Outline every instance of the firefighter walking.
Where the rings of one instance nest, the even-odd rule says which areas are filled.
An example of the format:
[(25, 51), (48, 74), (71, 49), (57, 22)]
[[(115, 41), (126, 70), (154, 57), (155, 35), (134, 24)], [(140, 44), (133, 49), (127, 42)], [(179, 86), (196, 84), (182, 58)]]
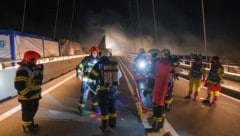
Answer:
[(14, 84), (16, 89), (18, 93), (18, 100), (21, 104), (22, 116), (22, 123), (23, 131), (26, 132), (34, 133), (38, 131), (39, 130), (39, 126), (34, 121), (34, 117), (38, 109), (39, 105), (39, 101), (41, 98), (41, 88), (43, 77), (43, 65), (41, 64), (36, 64), (38, 59), (41, 58), (40, 54), (34, 51), (26, 51), (24, 55), (22, 62), (19, 63), (20, 67), (17, 69), (16, 74), (14, 81)]
[(100, 128), (105, 132), (110, 130), (108, 127), (115, 128), (116, 124), (116, 119), (117, 115), (115, 105), (115, 103), (118, 93), (117, 87), (119, 83), (119, 79), (120, 79), (122, 75), (120, 70), (119, 67), (118, 62), (110, 60), (110, 53), (107, 49), (103, 49), (102, 51), (101, 49), (100, 61), (94, 66), (92, 71), (91, 74), (91, 78), (95, 79), (98, 86), (99, 86), (98, 95), (98, 100), (101, 113), (101, 120), (102, 124)]
[(91, 104), (92, 111), (97, 112), (97, 107), (98, 105), (96, 95), (97, 86), (95, 85), (95, 81), (89, 78), (89, 75), (91, 71), (93, 66), (97, 63), (99, 59), (98, 58), (98, 53), (99, 49), (95, 46), (93, 46), (89, 49), (90, 55), (85, 57), (77, 67), (76, 70), (77, 77), (81, 82), (82, 80), (81, 90), (81, 94), (79, 102), (78, 109), (81, 115), (82, 115), (89, 95), (91, 98), (92, 103)]

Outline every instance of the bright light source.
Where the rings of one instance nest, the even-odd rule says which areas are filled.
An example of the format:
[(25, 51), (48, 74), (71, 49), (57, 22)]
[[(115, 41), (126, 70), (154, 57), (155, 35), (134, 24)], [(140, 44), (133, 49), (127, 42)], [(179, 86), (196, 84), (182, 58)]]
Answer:
[(141, 61), (138, 63), (138, 67), (141, 69), (144, 69), (146, 66), (146, 62), (145, 61)]

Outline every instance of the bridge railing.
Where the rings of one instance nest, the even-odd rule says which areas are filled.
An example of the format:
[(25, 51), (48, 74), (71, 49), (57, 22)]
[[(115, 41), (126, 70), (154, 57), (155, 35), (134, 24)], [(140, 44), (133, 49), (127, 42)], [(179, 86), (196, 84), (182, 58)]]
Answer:
[[(224, 77), (225, 77), (239, 81), (240, 81), (240, 64), (223, 64), (224, 70)], [(186, 70), (182, 70), (186, 72), (187, 71), (191, 68), (191, 66), (194, 61), (195, 60), (191, 60), (191, 57), (184, 57), (184, 58), (179, 60), (180, 67)], [(206, 69), (206, 70), (210, 70), (211, 64), (212, 63), (204, 61), (203, 64)], [(133, 61), (133, 59), (138, 55), (136, 54), (132, 53), (127, 55), (128, 59), (129, 59)]]

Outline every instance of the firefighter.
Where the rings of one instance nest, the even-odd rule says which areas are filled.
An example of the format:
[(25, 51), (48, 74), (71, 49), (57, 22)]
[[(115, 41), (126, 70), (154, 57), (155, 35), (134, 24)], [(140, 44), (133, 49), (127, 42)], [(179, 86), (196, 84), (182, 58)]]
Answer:
[(156, 61), (155, 68), (155, 80), (154, 87), (152, 93), (153, 110), (153, 114), (154, 118), (152, 126), (152, 130), (158, 132), (163, 126), (165, 115), (164, 111), (165, 109), (165, 99), (168, 88), (168, 84), (170, 76), (171, 66), (171, 64), (168, 58), (170, 54), (170, 52), (168, 49), (164, 49), (159, 53), (161, 54), (161, 58), (160, 58)]
[(26, 132), (34, 133), (38, 131), (39, 130), (39, 126), (34, 121), (34, 117), (38, 109), (39, 105), (39, 101), (41, 98), (41, 88), (43, 77), (43, 70), (44, 68), (42, 64), (36, 64), (37, 60), (41, 58), (40, 54), (34, 51), (28, 51), (24, 53), (24, 56), (22, 62), (18, 63), (21, 66), (17, 68), (16, 75), (14, 81), (14, 86), (18, 93), (18, 101), (19, 101), (21, 105), (22, 115), (22, 123), (23, 131)]
[(144, 95), (147, 96), (149, 94), (151, 94), (154, 86), (154, 84), (155, 80), (154, 82), (155, 75), (154, 77), (155, 73), (155, 68), (156, 62), (158, 58), (158, 56), (160, 53), (161, 52), (157, 49), (151, 49), (148, 51), (151, 57), (150, 62), (149, 69), (147, 73), (147, 79), (145, 85), (146, 86), (144, 91)]
[(146, 52), (143, 48), (140, 48), (138, 52), (138, 54), (136, 58), (134, 60), (133, 69), (134, 75), (144, 76), (146, 74), (148, 65), (149, 64), (149, 60)]
[(179, 72), (179, 58), (176, 56), (175, 55), (171, 55), (169, 58), (169, 60), (171, 64), (171, 66), (170, 77), (168, 85), (168, 89), (165, 100), (165, 107), (166, 111), (170, 111), (170, 107), (173, 101), (173, 92), (174, 84), (175, 80), (178, 80)]
[(150, 60), (148, 56), (146, 51), (142, 48), (140, 48), (138, 52), (138, 56), (134, 59), (133, 69), (134, 75), (134, 79), (136, 83), (136, 88), (138, 96), (141, 101), (144, 107), (148, 107), (152, 105), (151, 102), (151, 97), (150, 99), (148, 94), (147, 96), (146, 90), (146, 85), (147, 75), (149, 71), (149, 66), (151, 65)]
[(81, 90), (81, 94), (79, 102), (78, 109), (81, 115), (82, 115), (88, 98), (88, 96), (90, 96), (92, 101), (91, 106), (92, 111), (97, 112), (98, 112), (97, 109), (98, 106), (96, 94), (97, 92), (97, 86), (95, 85), (95, 81), (89, 78), (89, 75), (91, 71), (93, 66), (98, 62), (98, 54), (99, 50), (96, 46), (92, 46), (89, 50), (90, 55), (85, 57), (77, 67), (76, 70), (77, 77), (81, 82), (82, 80)]
[(115, 128), (116, 124), (116, 119), (117, 115), (115, 106), (115, 102), (117, 97), (118, 92), (117, 87), (119, 83), (119, 79), (120, 79), (122, 75), (120, 70), (119, 67), (118, 62), (110, 60), (110, 53), (107, 49), (106, 49), (101, 50), (100, 62), (96, 63), (92, 70), (91, 74), (91, 78), (95, 79), (98, 86), (99, 86), (98, 95), (98, 101), (101, 113), (101, 119), (102, 125), (99, 127), (104, 131), (109, 131), (109, 127), (114, 128)]
[[(220, 63), (219, 61), (219, 57), (217, 56), (213, 56), (211, 62), (211, 67), (207, 77), (206, 84), (205, 84), (208, 89), (208, 94), (206, 99), (202, 101), (204, 103), (209, 105), (209, 106), (213, 104), (214, 105), (216, 105), (219, 98), (220, 93), (221, 89), (221, 83), (223, 76), (224, 72), (224, 68), (223, 67)], [(211, 99), (212, 95), (214, 96), (211, 102)]]
[(189, 90), (188, 95), (183, 98), (187, 99), (191, 99), (192, 98), (193, 88), (195, 87), (194, 97), (193, 98), (194, 102), (196, 100), (200, 92), (201, 81), (204, 82), (206, 78), (206, 71), (203, 65), (202, 66), (202, 61), (200, 57), (195, 57), (195, 62), (193, 62), (189, 73)]

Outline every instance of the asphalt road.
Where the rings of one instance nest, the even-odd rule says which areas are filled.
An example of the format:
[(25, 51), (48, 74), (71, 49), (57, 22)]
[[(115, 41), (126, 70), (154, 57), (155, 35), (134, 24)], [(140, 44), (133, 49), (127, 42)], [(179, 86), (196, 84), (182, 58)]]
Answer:
[[(89, 104), (83, 116), (78, 115), (77, 107), (80, 94), (80, 82), (75, 76), (75, 71), (72, 71), (58, 78), (44, 84), (43, 87), (43, 97), (40, 102), (40, 107), (36, 116), (36, 121), (40, 126), (40, 131), (33, 135), (46, 136), (99, 136), (103, 135), (99, 127), (100, 123), (100, 114), (97, 114), (90, 111), (90, 107)], [(180, 79), (175, 82), (174, 91), (174, 100), (170, 112), (167, 112), (167, 123), (169, 123), (171, 130), (168, 130), (169, 126), (164, 125), (164, 130), (171, 131), (169, 134), (183, 136), (232, 136), (239, 135), (240, 125), (239, 100), (221, 94), (219, 102), (216, 107), (202, 105), (201, 98), (206, 97), (206, 92), (205, 88), (202, 88), (200, 97), (197, 101), (185, 100), (184, 97), (187, 93), (188, 89), (188, 81), (184, 79)], [(122, 92), (119, 97), (116, 104), (118, 113), (117, 123), (117, 127), (113, 129), (111, 135), (114, 136), (145, 136), (145, 130), (143, 121), (138, 117), (133, 93), (131, 88), (134, 88), (134, 82), (132, 81), (131, 68), (131, 64), (124, 57), (118, 58), (121, 63), (123, 72), (126, 72), (120, 82), (119, 89)], [(0, 136), (19, 136), (30, 135), (23, 133), (21, 125), (21, 113), (19, 105), (16, 98), (13, 98), (0, 103)], [(163, 135), (163, 133), (154, 134), (148, 133), (148, 136)], [(125, 71), (126, 67), (129, 71)]]

